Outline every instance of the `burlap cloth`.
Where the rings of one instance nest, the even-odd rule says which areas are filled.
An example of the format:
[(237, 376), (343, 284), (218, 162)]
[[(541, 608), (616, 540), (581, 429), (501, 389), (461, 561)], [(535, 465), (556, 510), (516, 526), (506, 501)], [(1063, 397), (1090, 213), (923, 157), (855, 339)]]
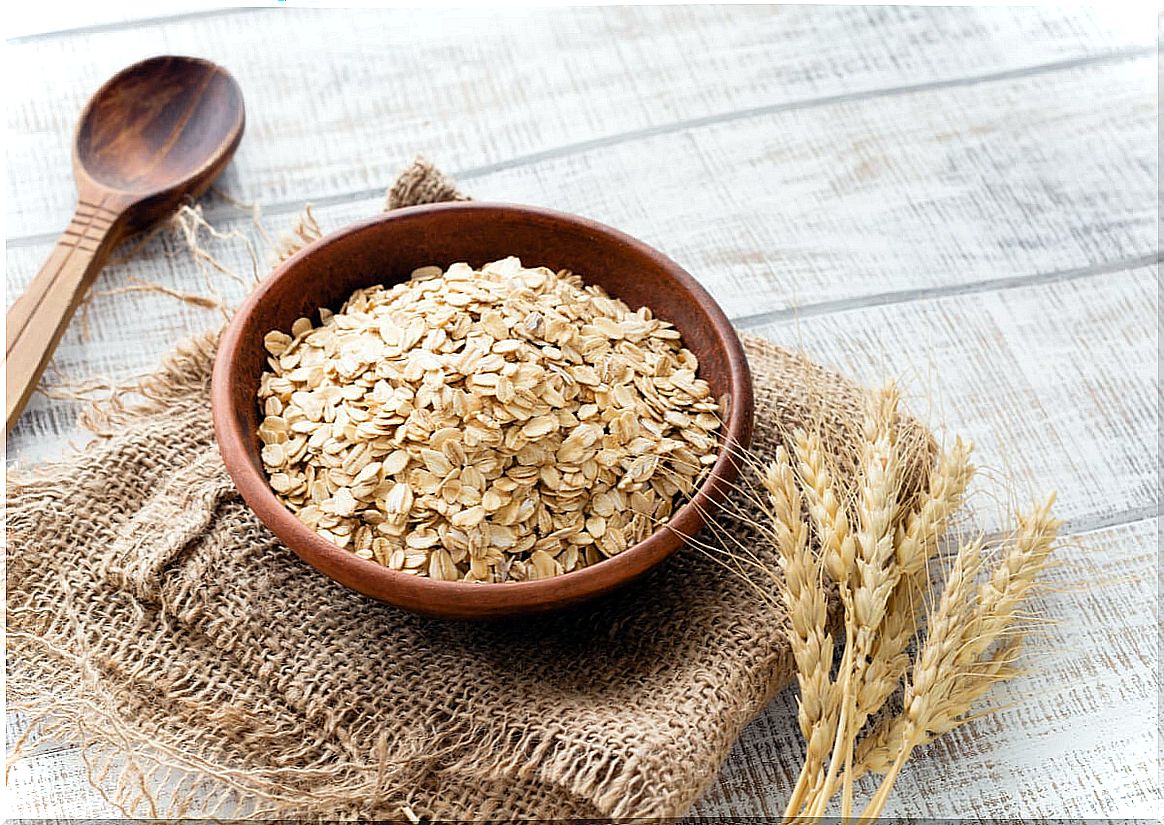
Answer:
[[(423, 619), (352, 593), (305, 566), (258, 522), (232, 487), (214, 444), (207, 397), (216, 335), (181, 346), (139, 390), (135, 404), (121, 397), (89, 412), (89, 421), (102, 436), (82, 451), (9, 482), (8, 519), (8, 701), (37, 716), (46, 735), (77, 743), (116, 801), (137, 815), (232, 813), (236, 815), (395, 818), (415, 813), (444, 819), (669, 817), (683, 814), (712, 780), (742, 727), (791, 679), (791, 661), (781, 633), (782, 617), (748, 585), (703, 552), (688, 547), (635, 585), (593, 604), (557, 615), (485, 625)], [(763, 459), (795, 425), (820, 426), (839, 471), (852, 482), (851, 430), (861, 413), (862, 391), (849, 381), (756, 337), (744, 338), (757, 392), (754, 454)], [(411, 168), (391, 191), (390, 206), (462, 197), (437, 171), (422, 163)], [(721, 523), (741, 541), (769, 553), (747, 519), (760, 517), (741, 493)], [(921, 457), (911, 469), (910, 486), (927, 472)]]

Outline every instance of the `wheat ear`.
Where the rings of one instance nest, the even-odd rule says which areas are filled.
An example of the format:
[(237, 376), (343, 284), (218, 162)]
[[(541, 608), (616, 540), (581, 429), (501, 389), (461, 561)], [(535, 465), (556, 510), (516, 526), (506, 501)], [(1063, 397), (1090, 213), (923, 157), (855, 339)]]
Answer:
[[(1008, 639), (1005, 645), (980, 664), (971, 677), (958, 680), (947, 695), (935, 721), (942, 722), (937, 728), (926, 731), (916, 746), (928, 744), (939, 736), (977, 717), (966, 715), (977, 700), (988, 691), (993, 684), (1017, 676), (1020, 672), (1013, 664), (1021, 647), (1022, 637), (1016, 634)], [(887, 774), (902, 748), (908, 721), (903, 715), (883, 718), (860, 743), (855, 756), (854, 781), (866, 773)]]
[(801, 498), (786, 449), (780, 446), (763, 479), (772, 506), (782, 577), (781, 593), (788, 611), (789, 631), (801, 693), (799, 717), (801, 732), (809, 744), (822, 737), (828, 713), (828, 700), (831, 687), (829, 672), (832, 666), (832, 636), (824, 631), (828, 622), (828, 602), (821, 576), (821, 567), (808, 542), (808, 529), (801, 516)]
[[(919, 614), (923, 606), (928, 578), (928, 562), (933, 557), (954, 513), (959, 509), (975, 469), (969, 461), (973, 446), (957, 438), (953, 446), (942, 453), (930, 476), (926, 493), (918, 508), (899, 520), (895, 538), (895, 553), (900, 576), (887, 603), (883, 620), (874, 640), (865, 674), (858, 687), (857, 708), (853, 721), (855, 730), (860, 731), (870, 716), (878, 712), (897, 687), (909, 666), (908, 646), (917, 631)], [(848, 774), (853, 782), (869, 768), (870, 752), (878, 732), (876, 728), (857, 747), (854, 758), (857, 767)], [(886, 725), (881, 725), (881, 736), (885, 735)]]
[(771, 516), (782, 575), (779, 588), (789, 619), (787, 633), (795, 659), (800, 693), (798, 722), (810, 752), (823, 750), (820, 739), (827, 748), (831, 664), (833, 655), (833, 639), (825, 630), (827, 623), (827, 595), (823, 585), (820, 563), (808, 542), (807, 527), (801, 515), (801, 498), (787, 451), (781, 446), (763, 476), (763, 481), (771, 506)]
[[(848, 820), (852, 811), (852, 753), (857, 734), (864, 720), (859, 718), (858, 696), (865, 679), (869, 656), (878, 629), (884, 620), (886, 604), (899, 578), (895, 557), (893, 525), (896, 517), (899, 469), (896, 445), (896, 425), (899, 397), (895, 386), (890, 384), (869, 400), (864, 421), (864, 447), (862, 453), (862, 481), (858, 498), (855, 565), (851, 572), (852, 610), (845, 616), (853, 649), (842, 695), (844, 724), (838, 725), (836, 754), (844, 754), (845, 767), (841, 806), (841, 820)], [(831, 776), (826, 780), (817, 814), (821, 815), (831, 793)], [(830, 763), (830, 775), (840, 770), (840, 759)]]
[(1052, 516), (1051, 511), (1055, 498), (1054, 494), (1029, 514), (1018, 517), (1018, 526), (1012, 537), (1009, 548), (988, 580), (980, 585), (978, 595), (979, 605), (973, 625), (967, 629), (967, 641), (962, 653), (962, 661), (974, 661), (1014, 624), (1020, 604), (1027, 598), (1037, 579), (1049, 561), (1060, 522)]
[(974, 581), (981, 567), (982, 541), (974, 540), (960, 548), (945, 584), (939, 604), (930, 617), (926, 640), (914, 664), (912, 678), (906, 684), (902, 719), (901, 748), (890, 765), (882, 784), (861, 816), (878, 816), (870, 811), (880, 811), (888, 797), (888, 790), (934, 714), (942, 706), (951, 685), (945, 676), (952, 671), (957, 654), (962, 645), (962, 631), (970, 617), (968, 599), (974, 588)]
[[(869, 400), (865, 422), (857, 529), (851, 530), (847, 515), (826, 468), (818, 435), (798, 430), (793, 434), (801, 480), (819, 538), (825, 568), (838, 585), (845, 615), (845, 646), (837, 680), (831, 689), (837, 713), (827, 770), (821, 776), (824, 754), (813, 754), (813, 766), (807, 762), (788, 805), (786, 817), (799, 810), (808, 777), (815, 775), (804, 811), (810, 816), (821, 816), (831, 797), (842, 761), (851, 760), (857, 694), (867, 651), (893, 584), (893, 523), (896, 513), (897, 466), (894, 446), (898, 396), (892, 384)], [(847, 785), (843, 809), (851, 807), (851, 785)]]
[[(819, 433), (798, 429), (793, 432), (792, 441), (797, 463), (797, 474), (820, 548), (820, 564), (841, 589), (842, 599), (848, 605), (847, 578), (856, 554), (856, 547), (845, 509), (838, 496), (826, 463)], [(831, 659), (823, 663), (826, 679), (818, 680), (821, 691), (817, 700), (821, 708), (821, 716), (806, 737), (806, 751), (804, 764), (789, 799), (785, 813), (786, 820), (799, 812), (807, 799), (823, 784), (825, 761), (835, 741), (835, 729), (840, 687), (828, 680), (827, 674), (832, 665)]]
[(824, 458), (824, 452), (819, 433), (796, 429), (793, 434), (793, 446), (797, 461), (798, 474), (817, 536), (825, 569), (836, 583), (846, 581), (855, 561), (856, 547), (846, 511), (838, 496)]
[[(854, 725), (859, 690), (870, 646), (896, 579), (894, 559), (893, 525), (897, 510), (897, 458), (895, 446), (898, 395), (893, 384), (868, 399), (863, 428), (863, 441), (856, 527), (842, 544), (833, 539), (834, 547), (825, 547), (826, 566), (837, 579), (845, 617), (845, 647), (833, 693), (838, 708), (831, 753), (824, 776), (816, 781), (803, 812), (812, 817), (823, 817), (839, 777), (843, 777), (842, 818), (848, 817), (852, 808), (851, 758), (857, 729)], [(808, 497), (825, 516), (844, 512), (842, 507), (829, 508), (828, 503), (840, 501), (832, 484), (822, 485), (814, 475), (817, 468), (810, 465), (801, 469), (805, 486), (813, 488)]]
[(919, 613), (923, 607), (928, 575), (928, 563), (936, 552), (953, 516), (961, 506), (968, 485), (975, 471), (970, 461), (973, 446), (956, 438), (954, 445), (942, 454), (930, 477), (927, 493), (919, 507), (903, 519), (896, 532), (895, 551), (900, 577), (889, 598), (882, 624), (874, 641), (865, 678), (860, 687), (855, 724), (859, 730), (868, 718), (879, 710), (896, 688), (909, 665), (907, 649), (917, 630)]
[[(930, 617), (928, 634), (905, 690), (900, 746), (878, 790), (862, 813), (862, 817), (879, 817), (902, 766), (916, 747), (959, 724), (970, 703), (996, 681), (1014, 675), (1013, 664), (1021, 644), (1021, 635), (1013, 631), (1019, 607), (1028, 596), (1049, 561), (1060, 522), (1051, 516), (1054, 495), (1028, 515), (1021, 516), (1006, 553), (985, 584), (975, 590), (974, 581), (981, 566), (981, 545), (977, 541), (961, 546), (939, 605)], [(1002, 645), (993, 656), (986, 653), (997, 644)]]

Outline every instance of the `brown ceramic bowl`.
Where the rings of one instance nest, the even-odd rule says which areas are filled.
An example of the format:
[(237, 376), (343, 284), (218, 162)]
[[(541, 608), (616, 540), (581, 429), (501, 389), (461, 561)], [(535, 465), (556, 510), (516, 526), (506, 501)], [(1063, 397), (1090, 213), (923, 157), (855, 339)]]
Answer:
[(419, 613), (456, 618), (488, 618), (539, 612), (582, 602), (633, 580), (672, 554), (704, 525), (703, 516), (737, 474), (735, 464), (725, 449), (690, 503), (677, 510), (669, 524), (617, 556), (590, 567), (553, 578), (520, 583), (484, 584), (445, 582), (394, 571), (333, 545), (300, 523), (271, 492), (261, 461), (256, 393), (266, 357), (262, 339), (269, 330), (288, 330), (301, 315), (318, 320), (319, 307), (337, 309), (355, 289), (373, 284), (400, 282), (419, 266), (464, 261), (477, 265), (515, 254), (526, 264), (570, 269), (636, 308), (644, 305), (675, 324), (700, 363), (699, 375), (708, 381), (716, 398), (729, 398), (729, 413), (720, 438), (745, 447), (750, 443), (753, 412), (752, 381), (741, 344), (722, 310), (690, 275), (656, 250), (618, 231), (580, 217), (527, 206), (480, 203), (456, 203), (405, 208), (350, 226), (308, 246), (278, 267), (241, 306), (222, 339), (214, 369), (211, 394), (215, 432), (226, 467), (248, 505), (265, 525), (304, 561), (343, 584), (369, 596)]

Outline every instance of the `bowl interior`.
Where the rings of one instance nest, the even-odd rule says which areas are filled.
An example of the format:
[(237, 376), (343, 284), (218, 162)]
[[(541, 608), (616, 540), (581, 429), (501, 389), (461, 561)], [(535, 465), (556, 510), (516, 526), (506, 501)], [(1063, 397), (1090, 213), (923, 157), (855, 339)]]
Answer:
[[(412, 207), (342, 230), (292, 257), (256, 290), (236, 315), (219, 356), (231, 358), (226, 367), (227, 409), (214, 412), (228, 468), (239, 482), (239, 460), (249, 464), (246, 474), (266, 479), (259, 452), (257, 389), (266, 358), (262, 337), (271, 330), (289, 331), (296, 318), (307, 317), (318, 323), (320, 306), (336, 311), (355, 289), (379, 283), (387, 285), (405, 280), (415, 268), (433, 264), (445, 267), (461, 260), (476, 266), (513, 254), (526, 265), (572, 270), (587, 283), (597, 284), (635, 309), (646, 305), (657, 316), (676, 324), (686, 345), (700, 360), (700, 376), (707, 380), (716, 398), (733, 397), (727, 428), (738, 442), (746, 445), (751, 429), (751, 389), (740, 345), (718, 307), (692, 278), (655, 250), (616, 231), (579, 218), (527, 207), (470, 203)], [(247, 486), (239, 484), (248, 502), (296, 552), (305, 555), (271, 519), (270, 501), (258, 508)], [(671, 521), (678, 532), (690, 535), (700, 526), (682, 507)], [(427, 581), (423, 583), (484, 590), (516, 590), (555, 579), (501, 587)], [(230, 418), (229, 428), (241, 436), (240, 450), (230, 456), (222, 431), (222, 417)], [(681, 543), (674, 534), (662, 529), (658, 556), (665, 556)], [(643, 565), (620, 564), (631, 577), (659, 560)], [(609, 561), (556, 579), (567, 580), (608, 565)], [(349, 580), (344, 582), (374, 596), (383, 594), (354, 584)], [(712, 475), (725, 475), (729, 470), (717, 464)], [(636, 551), (640, 544), (610, 561), (619, 560)], [(533, 596), (524, 599), (531, 607), (539, 600)], [(509, 601), (524, 602), (515, 591)], [(215, 391), (216, 407), (224, 402)], [(559, 601), (565, 591), (557, 584)]]

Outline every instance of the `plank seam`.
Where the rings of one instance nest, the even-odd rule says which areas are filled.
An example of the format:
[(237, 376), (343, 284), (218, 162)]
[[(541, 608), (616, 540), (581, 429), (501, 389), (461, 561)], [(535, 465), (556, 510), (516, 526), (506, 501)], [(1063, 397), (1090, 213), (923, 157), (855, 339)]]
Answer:
[[(1101, 531), (1131, 526), (1158, 518), (1160, 510), (1158, 500), (1155, 504), (1143, 505), (1118, 511), (1107, 515), (1087, 515), (1065, 520), (1058, 531), (1058, 539), (1074, 538)], [(993, 546), (1003, 541), (1010, 535), (1009, 531), (996, 530), (981, 534), (981, 540), (984, 546)], [(958, 544), (944, 539), (937, 554), (937, 558), (952, 559), (958, 550)]]
[[(450, 173), (456, 180), (472, 180), (500, 172), (655, 137), (770, 115), (868, 100), (1023, 78), (1099, 64), (1128, 61), (1156, 55), (1155, 47), (1143, 47), (1106, 52), (1100, 54), (988, 73), (809, 98), (712, 114), (600, 137), (517, 156), (510, 159)], [(383, 192), (382, 187), (329, 196), (312, 201), (314, 208), (341, 205), (372, 197)], [(279, 203), (263, 209), (264, 214), (276, 215), (301, 210), (303, 203)]]
[[(886, 97), (968, 86), (1070, 70), (1089, 65), (1133, 60), (1157, 53), (1154, 47), (1120, 50), (1068, 60), (1045, 63), (991, 73), (809, 98), (707, 115), (610, 135), (530, 153), (506, 160), (454, 172), (450, 175), (457, 180), (472, 180), (500, 172), (645, 139), (775, 114)], [(349, 203), (377, 195), (384, 190), (377, 188), (323, 198), (313, 202), (313, 206), (324, 207)], [(298, 211), (304, 204), (280, 203), (264, 209), (264, 214), (281, 214)]]
[(455, 173), (456, 177), (468, 179), (571, 155), (658, 136), (777, 114), (901, 95), (906, 95), (1022, 78), (1100, 64), (1134, 60), (1157, 53), (1156, 47), (1135, 47), (1081, 57), (956, 78), (950, 78), (800, 99), (706, 115), (573, 143)]
[(1158, 250), (1153, 253), (1092, 264), (1081, 267), (940, 286), (894, 291), (781, 308), (750, 315), (733, 318), (732, 323), (740, 329), (751, 329), (773, 323), (816, 317), (883, 306), (955, 296), (1010, 290), (1025, 287), (1071, 281), (1159, 264), (1164, 260), (1164, 255)]
[(1159, 501), (1155, 503), (1127, 509), (1105, 516), (1086, 516), (1068, 520), (1060, 530), (1061, 535), (1076, 536), (1098, 531), (1133, 525), (1159, 517), (1160, 513)]

